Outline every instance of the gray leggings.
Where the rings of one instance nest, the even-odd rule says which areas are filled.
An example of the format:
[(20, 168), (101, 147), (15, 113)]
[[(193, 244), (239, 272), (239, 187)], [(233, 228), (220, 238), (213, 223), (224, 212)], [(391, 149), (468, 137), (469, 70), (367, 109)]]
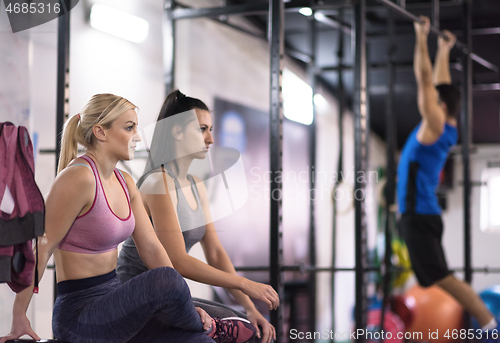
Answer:
[[(194, 306), (202, 308), (204, 310), (212, 317), (224, 318), (229, 317), (238, 317), (247, 319), (246, 315), (243, 313), (230, 308), (222, 304), (198, 298), (193, 298)], [(147, 272), (142, 270), (136, 269), (132, 266), (125, 262), (121, 261), (122, 257), (122, 253), (120, 253), (119, 264), (118, 262), (117, 273), (119, 278), (121, 282), (125, 284), (134, 278), (139, 276)], [(250, 343), (260, 343), (261, 340), (255, 337)], [(272, 339), (271, 341), (273, 343), (275, 342)]]
[(205, 334), (199, 315), (194, 306), (188, 286), (180, 274), (172, 268), (161, 267), (146, 272), (121, 285), (114, 271), (108, 274), (88, 279), (65, 281), (58, 283), (58, 295), (54, 306), (52, 323), (54, 335), (58, 339), (75, 343), (143, 342), (148, 343), (164, 342), (173, 343), (213, 343), (214, 341)]

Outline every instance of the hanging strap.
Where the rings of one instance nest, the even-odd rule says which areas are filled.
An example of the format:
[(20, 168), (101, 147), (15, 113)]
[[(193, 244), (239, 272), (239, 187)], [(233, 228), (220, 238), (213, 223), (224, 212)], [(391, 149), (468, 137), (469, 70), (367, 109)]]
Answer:
[(38, 294), (39, 292), (39, 282), (38, 263), (38, 237), (35, 237), (36, 243), (36, 249), (35, 268), (35, 272), (34, 279), (35, 277), (34, 284), (33, 293)]

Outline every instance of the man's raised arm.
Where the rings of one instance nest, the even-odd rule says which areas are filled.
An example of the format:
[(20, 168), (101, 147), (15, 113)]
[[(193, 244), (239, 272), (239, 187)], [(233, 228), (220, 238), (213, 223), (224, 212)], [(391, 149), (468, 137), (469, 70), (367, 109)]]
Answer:
[(433, 75), (433, 82), (435, 86), (442, 84), (452, 84), (449, 66), (449, 60), (450, 52), (454, 45), (456, 41), (456, 36), (448, 31), (444, 31), (444, 33), (447, 37), (447, 40), (440, 36), (438, 38), (438, 47), (435, 59)]
[(437, 139), (442, 134), (446, 118), (444, 112), (438, 104), (438, 94), (433, 83), (432, 66), (429, 55), (428, 48), (428, 44), (427, 40), (430, 28), (430, 22), (429, 18), (420, 16), (421, 23), (416, 21), (414, 24), (416, 36), (416, 40), (414, 58), (414, 70), (418, 91), (418, 97), (417, 101), (419, 111), (422, 117), (422, 126), (419, 134), (419, 138), (425, 137), (426, 141)]

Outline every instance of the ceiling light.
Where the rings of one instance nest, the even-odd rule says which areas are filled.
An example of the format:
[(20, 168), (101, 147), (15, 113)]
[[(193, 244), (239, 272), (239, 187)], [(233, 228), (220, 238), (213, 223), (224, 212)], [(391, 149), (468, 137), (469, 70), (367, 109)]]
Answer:
[(300, 9), (299, 12), (300, 13), (305, 16), (311, 16), (312, 14), (312, 9), (308, 7), (304, 7)]
[(312, 88), (295, 74), (286, 68), (283, 71), (282, 93), (283, 97), (283, 112), (285, 117), (289, 119), (309, 126), (313, 121), (313, 95)]
[(314, 96), (314, 105), (319, 108), (324, 109), (328, 107), (328, 103), (327, 101), (321, 94), (317, 93)]
[(137, 43), (142, 43), (147, 37), (149, 30), (149, 24), (146, 20), (105, 5), (96, 4), (91, 7), (90, 21), (90, 25), (94, 28), (118, 37)]

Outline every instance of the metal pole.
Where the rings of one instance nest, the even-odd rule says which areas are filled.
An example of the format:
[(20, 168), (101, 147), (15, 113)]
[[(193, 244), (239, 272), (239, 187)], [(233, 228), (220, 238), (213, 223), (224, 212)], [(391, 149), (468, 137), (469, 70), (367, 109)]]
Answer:
[[(461, 114), (462, 157), (463, 161), (464, 211), (464, 235), (465, 250), (464, 252), (465, 258), (464, 262), (465, 266), (465, 279), (469, 284), (472, 280), (471, 265), (471, 204), (470, 200), (471, 194), (470, 155), (471, 133), (471, 115), (473, 110), (472, 85), (472, 64), (470, 55), (463, 55), (462, 90), (463, 104)], [(471, 46), (471, 32), (472, 20), (471, 15), (470, 0), (465, 0), (463, 5), (464, 25), (464, 35)]]
[[(339, 135), (338, 139), (339, 145), (338, 151), (339, 151), (337, 166), (337, 176), (333, 190), (333, 210), (332, 247), (332, 255), (331, 264), (334, 269), (336, 266), (336, 239), (337, 217), (337, 208), (336, 191), (341, 181), (340, 176), (343, 172), (343, 120), (345, 105), (345, 93), (343, 79), (343, 73), (344, 43), (344, 31), (339, 29), (338, 31), (338, 48), (337, 52), (338, 68), (338, 123)], [(332, 331), (336, 333), (335, 308), (335, 272), (332, 272), (331, 277), (331, 289), (332, 327)], [(339, 18), (343, 19), (343, 11), (342, 8), (339, 12)], [(332, 337), (330, 342), (335, 342), (334, 337)]]
[(396, 179), (396, 164), (395, 159), (396, 141), (395, 137), (396, 129), (396, 123), (393, 109), (394, 99), (395, 72), (394, 57), (397, 48), (394, 42), (395, 26), (393, 13), (389, 10), (388, 17), (388, 23), (387, 27), (388, 31), (387, 71), (388, 76), (387, 81), (388, 93), (386, 99), (386, 114), (385, 118), (386, 124), (386, 151), (387, 161), (385, 195), (385, 251), (384, 264), (383, 287), (383, 296), (380, 325), (380, 330), (384, 331), (385, 305), (388, 302), (391, 290), (392, 266), (392, 244), (393, 212), (391, 211), (393, 207), (395, 197)]
[[(355, 309), (355, 323), (356, 329), (365, 330), (367, 322), (366, 312), (367, 308), (366, 277), (365, 270), (367, 263), (366, 220), (364, 196), (365, 190), (365, 183), (363, 179), (356, 176), (366, 172), (365, 156), (367, 125), (367, 92), (366, 53), (366, 18), (365, 14), (366, 6), (365, 0), (356, 0), (354, 3), (354, 26), (355, 30), (354, 37), (355, 59), (353, 109), (354, 116), (355, 174), (355, 256), (355, 296), (356, 300)], [(364, 334), (362, 337), (357, 337), (356, 341), (363, 343), (367, 340)]]
[(440, 15), (439, 13), (440, 9), (440, 5), (439, 0), (432, 0), (432, 8), (431, 12), (432, 12), (431, 16), (432, 18), (431, 25), (438, 29), (440, 28), (440, 19), (439, 21)]
[(68, 95), (69, 83), (69, 55), (70, 33), (70, 15), (68, 12), (58, 18), (58, 41), (57, 64), (57, 82), (56, 105), (56, 164), (55, 169), (57, 174), (60, 153), (61, 149), (61, 142), (60, 140), (62, 133), (65, 120), (68, 116), (69, 94)]
[[(498, 73), (498, 67), (492, 63), (477, 55), (472, 52), (468, 44), (458, 41), (457, 40), (455, 46), (461, 49), (463, 53), (469, 54), (473, 60), (487, 68), (494, 71)], [(376, 0), (385, 5), (394, 11), (412, 21), (420, 22), (420, 18), (389, 0)], [(430, 31), (444, 38), (446, 37), (443, 32), (434, 26), (431, 26)]]
[[(70, 33), (70, 12), (66, 11), (66, 13), (58, 17), (58, 37), (57, 66), (57, 80), (56, 103), (56, 149), (55, 154), (56, 158), (55, 169), (55, 173), (57, 174), (60, 153), (61, 151), (61, 140), (65, 119), (68, 119), (69, 109), (69, 61)], [(55, 302), (57, 295), (57, 282), (56, 271), (54, 267), (53, 301)]]
[[(282, 194), (282, 182), (279, 176), (282, 172), (282, 158), (283, 144), (282, 139), (283, 119), (282, 96), (282, 79), (284, 44), (284, 5), (283, 0), (269, 0), (269, 13), (268, 30), (270, 49), (270, 157), (270, 170), (271, 174), (270, 193), (270, 273), (271, 286), (279, 293), (280, 303), (284, 304), (284, 287), (281, 269), (283, 264), (282, 231), (282, 203), (281, 196), (276, 196)], [(283, 305), (275, 311), (271, 311), (271, 322), (274, 326), (276, 330), (277, 342), (283, 342), (284, 337), (283, 328)]]
[[(316, 197), (315, 180), (316, 150), (316, 112), (314, 102), (314, 98), (316, 87), (315, 58), (316, 56), (316, 21), (313, 14), (309, 19), (309, 33), (311, 61), (308, 66), (308, 76), (312, 92), (312, 99), (313, 118), (312, 122), (309, 126), (309, 178), (310, 184), (309, 203), (310, 207), (309, 220), (309, 258), (311, 266), (316, 266), (316, 241), (315, 218), (315, 206), (314, 202)], [(309, 291), (309, 329), (314, 333), (316, 325), (316, 273), (310, 273), (308, 285)]]
[[(464, 54), (463, 58), (462, 81), (462, 93), (463, 101), (461, 115), (461, 128), (462, 150), (463, 172), (463, 195), (464, 201), (463, 205), (464, 221), (464, 259), (465, 281), (470, 284), (472, 279), (471, 242), (471, 192), (472, 188), (471, 184), (470, 159), (471, 127), (471, 117), (473, 109), (472, 84), (472, 62), (471, 55)], [(471, 4), (471, 0), (463, 0), (463, 35), (470, 52), (472, 47), (472, 38), (471, 31), (472, 25)], [(471, 327), (470, 315), (467, 312), (464, 319), (466, 329)]]
[(176, 47), (175, 42), (175, 20), (172, 15), (174, 9), (176, 5), (174, 0), (164, 0), (164, 9), (162, 26), (163, 42), (163, 56), (164, 76), (165, 92), (167, 96), (175, 87), (175, 51)]

